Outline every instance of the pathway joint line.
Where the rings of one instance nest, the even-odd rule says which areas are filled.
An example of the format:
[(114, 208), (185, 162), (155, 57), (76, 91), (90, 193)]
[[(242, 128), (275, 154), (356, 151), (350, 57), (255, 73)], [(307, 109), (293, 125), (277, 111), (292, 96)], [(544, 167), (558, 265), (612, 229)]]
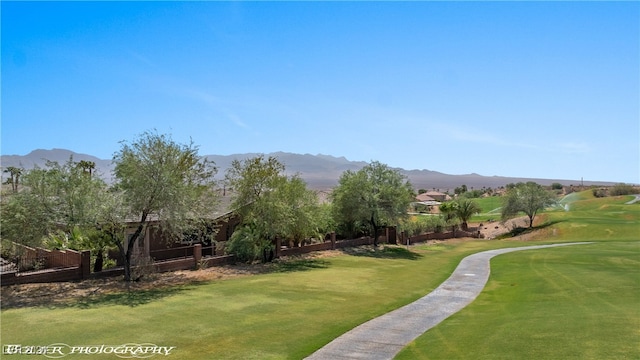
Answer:
[[(329, 360), (365, 358), (369, 360), (384, 360), (391, 359), (410, 342), (425, 332), (468, 305), (480, 294), (489, 278), (490, 270), (490, 260), (497, 255), (523, 250), (538, 249), (574, 245), (589, 244), (593, 242), (574, 242), (489, 250), (470, 255), (462, 259), (448, 279), (430, 293), (411, 303), (366, 322), (343, 334), (315, 352), (305, 359), (312, 360)], [(407, 323), (408, 318), (413, 320)]]

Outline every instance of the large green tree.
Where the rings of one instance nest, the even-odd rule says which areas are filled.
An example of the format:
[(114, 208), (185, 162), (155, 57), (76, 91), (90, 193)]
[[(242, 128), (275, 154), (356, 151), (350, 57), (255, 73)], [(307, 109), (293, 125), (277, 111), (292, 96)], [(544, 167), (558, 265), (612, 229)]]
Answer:
[(104, 181), (98, 178), (91, 178), (84, 175), (76, 162), (71, 158), (63, 164), (47, 160), (45, 168), (36, 167), (30, 170), (24, 171), (22, 178), (23, 190), (3, 199), (2, 214), (2, 234), (3, 238), (16, 242), (30, 245), (39, 246), (45, 237), (55, 232), (71, 233), (74, 228), (86, 228), (95, 225), (95, 212), (100, 203), (95, 200), (95, 193), (106, 187)]
[(179, 237), (207, 218), (208, 213), (215, 198), (214, 183), (213, 178), (215, 171), (213, 164), (198, 156), (198, 147), (191, 142), (187, 144), (181, 144), (174, 141), (170, 135), (160, 134), (154, 131), (147, 131), (130, 143), (122, 141), (120, 150), (114, 155), (115, 168), (114, 172), (117, 180), (117, 189), (122, 190), (123, 202), (130, 215), (137, 223), (136, 229), (126, 243), (121, 240), (116, 243), (123, 257), (126, 281), (131, 281), (131, 259), (136, 243), (143, 239), (148, 227), (148, 222), (152, 219), (160, 224), (160, 228), (169, 236)]
[(318, 233), (320, 218), (320, 209), (316, 193), (307, 188), (305, 182), (297, 176), (288, 177), (285, 173), (285, 166), (274, 157), (265, 158), (262, 154), (258, 156), (242, 160), (234, 160), (226, 174), (226, 181), (233, 194), (232, 206), (241, 216), (243, 229), (232, 238), (231, 251), (237, 254), (243, 252), (243, 260), (253, 260), (245, 254), (255, 253), (255, 257), (262, 256), (263, 260), (268, 260), (273, 249), (273, 242), (276, 237), (298, 244), (304, 239), (314, 236)]
[(341, 175), (338, 185), (332, 193), (332, 199), (337, 223), (345, 222), (354, 224), (359, 222), (368, 224), (374, 237), (374, 245), (378, 246), (379, 229), (387, 225), (396, 225), (402, 218), (406, 216), (408, 207), (415, 197), (411, 183), (402, 174), (382, 163), (375, 161), (356, 172), (352, 171), (346, 171)]
[[(25, 190), (10, 196), (2, 196), (2, 202), (0, 220), (0, 232), (2, 239), (29, 246), (40, 246), (43, 240), (50, 232), (54, 231), (55, 221), (55, 216), (47, 198), (40, 197), (36, 192), (32, 192), (30, 186), (25, 184)], [(31, 171), (27, 171), (24, 175), (24, 183), (28, 184)]]
[(537, 213), (546, 207), (555, 203), (556, 199), (554, 194), (535, 182), (511, 184), (507, 186), (508, 190), (503, 199), (502, 214), (502, 219), (505, 220), (515, 216), (521, 212), (525, 213), (529, 219), (529, 227), (532, 227), (534, 219)]
[(285, 204), (282, 215), (282, 219), (284, 227), (283, 236), (285, 240), (288, 240), (297, 246), (306, 239), (313, 237), (321, 237), (320, 229), (323, 224), (322, 211), (318, 201), (317, 193), (307, 188), (306, 183), (298, 176), (294, 176), (287, 178), (274, 194), (276, 198), (281, 200)]

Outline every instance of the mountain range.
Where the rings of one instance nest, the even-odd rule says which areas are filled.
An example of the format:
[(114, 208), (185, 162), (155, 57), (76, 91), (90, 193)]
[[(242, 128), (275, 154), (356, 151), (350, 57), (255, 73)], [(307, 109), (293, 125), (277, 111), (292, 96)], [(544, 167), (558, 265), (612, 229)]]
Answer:
[[(288, 175), (297, 174), (308, 183), (309, 188), (320, 190), (330, 189), (337, 185), (340, 175), (347, 170), (357, 171), (368, 164), (364, 161), (350, 161), (345, 158), (319, 154), (317, 155), (276, 152), (263, 155), (276, 157), (280, 162), (284, 164)], [(542, 185), (549, 185), (553, 183), (559, 183), (565, 185), (580, 185), (582, 180), (507, 177), (501, 176), (486, 176), (475, 174), (452, 175), (430, 170), (408, 170), (395, 168), (400, 172), (408, 177), (415, 189), (438, 189), (442, 191), (451, 190), (465, 184), (468, 188), (498, 188), (510, 183), (534, 181)], [(74, 161), (91, 161), (95, 163), (97, 172), (108, 182), (112, 181), (111, 175), (113, 168), (112, 160), (101, 159), (91, 155), (78, 153), (64, 149), (53, 149), (49, 150), (37, 149), (26, 155), (0, 155), (0, 165), (3, 169), (12, 166), (30, 169), (35, 166), (44, 167), (47, 160), (57, 162), (61, 164), (73, 157)], [(213, 161), (218, 169), (217, 178), (221, 180), (234, 159), (240, 160), (260, 155), (256, 153), (226, 155), (204, 155), (207, 159)], [(584, 185), (592, 185), (607, 186), (614, 183), (598, 181), (585, 181)]]

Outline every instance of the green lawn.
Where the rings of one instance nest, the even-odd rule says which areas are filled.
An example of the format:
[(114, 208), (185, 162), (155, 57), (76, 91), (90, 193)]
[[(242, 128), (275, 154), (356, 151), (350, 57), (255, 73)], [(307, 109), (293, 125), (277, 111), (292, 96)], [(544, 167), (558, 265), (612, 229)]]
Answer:
[(542, 215), (542, 222), (549, 226), (542, 232), (554, 241), (594, 241), (594, 244), (552, 249), (526, 251), (498, 256), (491, 261), (491, 279), (482, 294), (470, 305), (416, 340), (399, 355), (399, 359), (513, 359), (522, 357), (540, 359), (640, 359), (640, 204), (625, 205), (632, 197), (594, 198), (587, 192), (573, 195), (568, 211), (560, 210), (551, 211)]
[[(74, 345), (145, 343), (176, 347), (168, 359), (222, 358), (227, 359), (300, 359), (356, 325), (423, 296), (445, 280), (463, 256), (488, 249), (524, 245), (514, 240), (475, 240), (455, 245), (413, 246), (411, 251), (398, 247), (359, 256), (349, 255), (290, 263), (274, 273), (160, 290), (97, 297), (54, 308), (3, 309), (0, 315), (2, 344), (44, 345), (55, 343)], [(400, 355), (404, 358), (580, 358), (640, 358), (640, 235), (640, 205), (623, 205), (626, 198), (585, 199), (572, 202), (570, 211), (553, 211), (545, 214), (546, 227), (543, 233), (556, 235), (530, 243), (584, 240), (598, 241), (592, 245), (529, 251), (500, 255), (492, 260), (492, 275), (488, 286), (476, 301), (418, 339)], [(115, 359), (114, 355), (94, 356), (90, 359)], [(20, 359), (14, 355), (6, 359)]]
[(492, 275), (484, 291), (472, 304), (421, 336), (399, 355), (399, 359), (634, 359), (640, 358), (640, 250), (639, 242), (600, 242), (594, 244), (542, 250), (525, 251), (496, 257), (491, 263)]
[(481, 209), (481, 213), (472, 217), (471, 221), (476, 222), (486, 221), (493, 220), (500, 220), (501, 214), (502, 198), (497, 196), (490, 196), (492, 197), (478, 198), (471, 199), (478, 204)]
[(429, 292), (446, 279), (462, 257), (481, 250), (518, 244), (485, 241), (471, 242), (457, 246), (414, 246), (411, 252), (399, 246), (365, 256), (347, 255), (323, 259), (302, 261), (284, 268), (282, 272), (188, 286), (167, 291), (152, 291), (108, 296), (75, 303), (68, 307), (2, 310), (2, 344), (28, 344), (39, 345), (57, 343), (73, 345), (145, 343), (177, 347), (170, 359), (190, 359), (206, 357), (232, 359), (299, 359), (309, 354), (335, 337), (360, 323), (410, 302)]

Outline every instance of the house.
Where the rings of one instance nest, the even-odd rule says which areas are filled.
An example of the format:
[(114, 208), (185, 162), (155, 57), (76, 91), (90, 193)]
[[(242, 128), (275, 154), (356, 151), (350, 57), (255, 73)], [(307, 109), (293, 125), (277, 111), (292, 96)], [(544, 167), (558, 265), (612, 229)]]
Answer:
[(453, 200), (450, 195), (434, 191), (429, 191), (423, 193), (416, 196), (416, 202), (425, 205), (431, 206), (435, 205), (439, 205), (441, 202)]
[(425, 193), (420, 195), (424, 195), (432, 198), (436, 201), (440, 202), (449, 201), (453, 199), (447, 194), (435, 191), (428, 191)]
[(447, 194), (435, 191), (427, 191), (416, 196), (414, 206), (417, 212), (436, 214), (439, 213), (439, 205), (443, 202), (452, 200), (451, 196)]
[(426, 205), (430, 206), (434, 205), (438, 205), (441, 203), (434, 198), (430, 196), (425, 193), (423, 193), (416, 196), (416, 202)]
[[(223, 244), (230, 239), (233, 232), (240, 222), (240, 218), (238, 214), (230, 209), (231, 199), (224, 195), (216, 205), (209, 218), (204, 220), (206, 225), (199, 233), (186, 233), (178, 237), (164, 232), (157, 217), (151, 215), (147, 222), (147, 230), (143, 239), (139, 239), (132, 254), (132, 259), (149, 258), (160, 260), (192, 256), (192, 244), (202, 244), (202, 255), (221, 255), (223, 251)], [(139, 222), (135, 220), (127, 221), (125, 248), (138, 227)], [(119, 265), (122, 265), (118, 250), (110, 252), (110, 257), (116, 259)]]

